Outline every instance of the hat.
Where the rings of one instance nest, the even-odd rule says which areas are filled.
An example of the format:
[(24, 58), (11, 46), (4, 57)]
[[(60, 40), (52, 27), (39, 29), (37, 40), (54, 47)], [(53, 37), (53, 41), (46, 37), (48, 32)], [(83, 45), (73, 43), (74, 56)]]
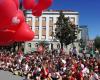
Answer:
[(62, 63), (66, 64), (66, 61), (62, 59)]

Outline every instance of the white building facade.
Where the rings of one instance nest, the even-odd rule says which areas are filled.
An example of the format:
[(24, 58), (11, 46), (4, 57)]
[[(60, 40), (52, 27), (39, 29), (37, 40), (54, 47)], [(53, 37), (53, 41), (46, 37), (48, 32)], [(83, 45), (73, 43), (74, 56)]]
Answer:
[[(55, 24), (59, 16), (59, 11), (55, 10), (47, 10), (49, 11), (44, 11), (40, 17), (37, 17), (33, 16), (31, 11), (26, 11), (26, 21), (30, 26), (31, 28), (35, 33), (34, 39), (31, 41), (25, 42), (25, 53), (26, 53), (37, 50), (37, 46), (39, 41), (47, 41), (49, 44), (49, 49), (51, 49), (52, 45), (54, 49), (59, 49), (60, 47), (59, 41), (54, 38), (53, 33), (55, 33), (56, 24), (55, 26)], [(74, 11), (66, 10), (62, 12), (65, 14), (65, 17), (69, 17), (73, 24), (74, 23), (75, 25), (79, 25), (79, 13)], [(78, 40), (80, 37), (80, 33), (78, 36)]]

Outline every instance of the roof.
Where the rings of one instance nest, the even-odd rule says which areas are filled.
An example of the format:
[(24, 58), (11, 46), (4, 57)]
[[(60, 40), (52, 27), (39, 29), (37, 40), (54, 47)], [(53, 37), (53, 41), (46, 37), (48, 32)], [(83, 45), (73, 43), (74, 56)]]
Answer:
[(68, 9), (69, 10), (54, 10), (51, 9), (47, 10), (44, 11), (54, 12), (58, 12), (60, 11), (67, 12), (76, 12), (76, 11)]
[[(51, 10), (45, 10), (44, 9), (43, 14), (59, 14), (59, 11), (64, 11), (62, 12), (66, 14), (79, 15), (79, 12), (71, 10), (53, 10), (49, 9)], [(32, 13), (31, 10), (26, 10), (26, 13)]]

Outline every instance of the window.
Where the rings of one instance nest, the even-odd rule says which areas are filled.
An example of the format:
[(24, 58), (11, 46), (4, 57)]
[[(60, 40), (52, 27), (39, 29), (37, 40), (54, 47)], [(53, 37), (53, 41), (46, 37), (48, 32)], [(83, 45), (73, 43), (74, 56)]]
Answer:
[(39, 39), (39, 26), (36, 26), (35, 29), (35, 39)]
[(35, 17), (35, 21), (39, 21), (39, 17)]
[(32, 30), (32, 17), (27, 17), (26, 20), (26, 22), (30, 27)]
[(46, 26), (46, 17), (42, 17), (42, 26)]
[(53, 26), (53, 17), (50, 17), (49, 20), (49, 26)]
[(42, 35), (45, 36), (46, 36), (46, 27), (42, 27)]
[(36, 26), (35, 29), (35, 36), (39, 36), (39, 26)]
[(28, 43), (28, 47), (32, 48), (31, 47), (31, 43)]
[(36, 49), (38, 47), (38, 43), (36, 43), (35, 45)]
[(70, 17), (70, 22), (71, 20), (72, 24), (75, 24), (75, 17)]
[(46, 21), (46, 17), (42, 17), (42, 21)]
[(49, 26), (49, 36), (53, 36), (53, 26)]
[(45, 26), (43, 27), (42, 28), (42, 39), (46, 39), (46, 26)]
[(35, 17), (35, 26), (39, 26), (39, 17)]
[(49, 20), (51, 22), (53, 22), (53, 17), (50, 17)]

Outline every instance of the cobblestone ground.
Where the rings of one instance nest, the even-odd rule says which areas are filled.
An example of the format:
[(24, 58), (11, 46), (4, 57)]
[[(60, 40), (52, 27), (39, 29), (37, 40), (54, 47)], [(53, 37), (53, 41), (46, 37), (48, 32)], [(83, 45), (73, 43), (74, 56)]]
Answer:
[(24, 78), (14, 75), (11, 73), (7, 71), (4, 71), (0, 70), (0, 80), (24, 80)]

